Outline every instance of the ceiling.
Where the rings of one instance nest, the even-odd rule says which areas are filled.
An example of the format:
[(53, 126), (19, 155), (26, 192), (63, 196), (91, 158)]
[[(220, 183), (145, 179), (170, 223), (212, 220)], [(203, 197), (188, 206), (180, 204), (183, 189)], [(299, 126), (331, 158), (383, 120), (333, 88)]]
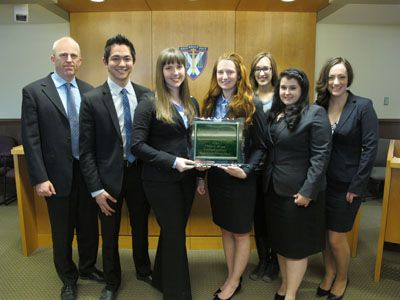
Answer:
[(400, 0), (352, 0), (335, 0), (331, 0), (329, 6), (326, 7), (318, 12), (318, 24), (348, 24), (371, 25), (400, 25)]
[(0, 24), (13, 24), (12, 9), (14, 4), (29, 4), (29, 23), (55, 23), (56, 19), (62, 22), (69, 19), (69, 13), (76, 12), (131, 11), (140, 11), (185, 10), (189, 11), (198, 10), (223, 10), (246, 11), (276, 11), (299, 12), (317, 12), (317, 19), (319, 24), (352, 24), (375, 25), (400, 25), (400, 0), (297, 0), (291, 3), (285, 3), (278, 0), (160, 0), (106, 0), (102, 3), (94, 3), (88, 0), (0, 0)]
[(329, 4), (329, 0), (300, 0), (290, 3), (286, 3), (279, 0), (106, 0), (101, 3), (95, 3), (88, 0), (59, 0), (58, 5), (67, 11), (72, 12), (105, 11), (152, 11), (175, 10), (228, 10), (257, 11), (300, 11), (315, 12), (320, 10)]

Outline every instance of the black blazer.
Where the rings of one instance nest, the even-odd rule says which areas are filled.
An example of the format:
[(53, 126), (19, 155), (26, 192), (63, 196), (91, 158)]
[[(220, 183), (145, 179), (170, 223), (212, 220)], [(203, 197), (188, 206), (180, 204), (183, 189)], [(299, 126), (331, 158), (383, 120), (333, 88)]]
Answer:
[[(106, 81), (103, 85), (96, 88), (84, 95), (80, 110), (80, 164), (89, 192), (92, 192), (103, 189), (110, 193), (113, 197), (118, 198), (121, 192), (123, 180), (124, 160), (124, 153), (123, 142), (120, 130), (117, 114), (108, 84)], [(151, 91), (145, 87), (132, 83), (137, 99), (139, 105), (145, 97), (145, 94)]]
[[(156, 118), (155, 103), (154, 97), (151, 97), (148, 101), (144, 101), (138, 105), (135, 111), (133, 133), (132, 144), (132, 148), (134, 155), (143, 161), (142, 179), (165, 182), (173, 182), (181, 180), (183, 175), (189, 171), (181, 173), (172, 167), (177, 156), (189, 159), (191, 151), (191, 139), (192, 127), (186, 128), (181, 117), (176, 109), (174, 111), (173, 124), (169, 124), (159, 120)], [(197, 115), (199, 111), (199, 107), (196, 99), (191, 98), (196, 110)]]
[(282, 120), (277, 127), (276, 137), (275, 141), (272, 140), (270, 132), (271, 122), (267, 123), (267, 134), (266, 138), (267, 142), (268, 152), (266, 163), (266, 168), (264, 172), (265, 192), (267, 192), (271, 179), (276, 193), (281, 196), (290, 197), (297, 193), (310, 198), (316, 200), (319, 192), (325, 190), (326, 186), (325, 172), (329, 162), (329, 157), (331, 146), (331, 127), (326, 113), (324, 109), (316, 105), (307, 105), (303, 111), (300, 121), (294, 131), (289, 131), (285, 120)]
[(379, 136), (378, 131), (378, 119), (373, 107), (372, 100), (357, 96), (349, 92), (349, 96), (332, 137), (332, 150), (331, 159), (327, 173), (328, 177), (338, 181), (350, 183), (348, 191), (360, 195), (364, 195), (377, 153), (377, 149)]
[(262, 160), (264, 154), (266, 150), (266, 145), (264, 140), (266, 129), (266, 116), (263, 110), (262, 102), (254, 97), (253, 102), (256, 108), (255, 112), (252, 119), (252, 124), (245, 128), (243, 133), (244, 139), (244, 145), (243, 152), (245, 165), (241, 167), (247, 175), (258, 169)]
[[(55, 188), (57, 195), (62, 197), (70, 194), (73, 171), (73, 159), (71, 147), (70, 126), (66, 112), (50, 74), (46, 77), (32, 83), (23, 88), (22, 93), (21, 128), (22, 132), (22, 139), (31, 182), (32, 185), (36, 185), (45, 181), (50, 180)], [(86, 92), (94, 88), (86, 82), (76, 79), (77, 84), (81, 95)]]

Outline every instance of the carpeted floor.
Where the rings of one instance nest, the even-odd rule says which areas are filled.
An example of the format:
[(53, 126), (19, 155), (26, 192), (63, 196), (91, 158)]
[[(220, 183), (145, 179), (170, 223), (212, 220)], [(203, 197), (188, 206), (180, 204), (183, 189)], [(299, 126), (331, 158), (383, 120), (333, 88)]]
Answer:
[[(61, 285), (53, 266), (51, 249), (39, 249), (31, 257), (23, 257), (21, 251), (16, 202), (8, 206), (0, 206), (0, 299), (8, 300), (15, 299), (37, 300), (58, 299)], [(374, 200), (370, 200), (363, 204), (357, 257), (351, 260), (350, 275), (350, 282), (345, 299), (352, 300), (400, 299), (400, 252), (397, 246), (385, 251), (383, 257), (382, 277), (380, 282), (375, 284), (373, 280), (377, 240), (380, 223), (381, 203)], [(189, 255), (193, 300), (211, 300), (213, 291), (217, 289), (224, 279), (225, 275), (224, 255), (222, 251), (190, 251)], [(117, 299), (149, 300), (162, 299), (162, 295), (147, 284), (137, 281), (134, 275), (131, 251), (124, 249), (120, 251), (123, 274), (122, 284)], [(254, 268), (257, 258), (253, 250), (244, 279), (243, 290), (233, 299), (259, 300), (272, 299), (279, 284), (279, 280), (272, 283), (256, 282), (248, 279), (248, 272)], [(316, 255), (310, 258), (309, 267), (298, 294), (298, 300), (315, 299), (315, 290), (323, 273), (321, 255)], [(79, 280), (78, 285), (78, 299), (98, 299), (103, 285), (97, 283)], [(101, 255), (99, 254), (98, 265), (101, 269)], [(151, 250), (151, 258), (156, 253)]]

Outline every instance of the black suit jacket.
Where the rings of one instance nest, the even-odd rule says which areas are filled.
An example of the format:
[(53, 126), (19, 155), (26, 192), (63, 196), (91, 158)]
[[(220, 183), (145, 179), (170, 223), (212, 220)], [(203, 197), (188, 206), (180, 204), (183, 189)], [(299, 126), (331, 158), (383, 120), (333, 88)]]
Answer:
[[(121, 192), (123, 180), (124, 160), (124, 153), (123, 142), (120, 130), (117, 114), (108, 84), (106, 81), (103, 85), (96, 88), (84, 95), (80, 111), (80, 163), (89, 191), (92, 192), (103, 189), (110, 193), (113, 197), (118, 198)], [(151, 91), (145, 87), (132, 83), (137, 99), (139, 106), (145, 94)]]
[[(54, 186), (58, 196), (65, 196), (69, 195), (71, 188), (73, 165), (73, 159), (71, 147), (70, 126), (66, 112), (50, 74), (46, 77), (32, 83), (23, 88), (22, 111), (21, 119), (22, 139), (31, 182), (32, 185), (36, 185), (45, 181), (50, 180)], [(86, 92), (94, 88), (86, 82), (76, 79), (77, 84), (81, 95)]]
[(367, 187), (368, 181), (377, 153), (377, 149), (379, 136), (378, 131), (378, 121), (371, 99), (356, 96), (349, 91), (349, 96), (333, 135), (331, 160), (328, 169), (328, 177), (338, 181), (350, 183), (348, 191), (362, 196), (365, 192)]
[(310, 198), (316, 201), (318, 193), (326, 188), (326, 183), (325, 174), (329, 161), (329, 157), (331, 146), (331, 129), (327, 115), (324, 109), (316, 105), (308, 105), (303, 111), (300, 121), (294, 131), (289, 131), (286, 123), (283, 119), (278, 125), (275, 140), (272, 139), (270, 132), (271, 123), (268, 121), (267, 130), (267, 141), (268, 153), (265, 172), (265, 192), (267, 191), (271, 180), (272, 180), (275, 191), (278, 195), (290, 197), (297, 193)]
[[(174, 117), (173, 115), (174, 124), (169, 124), (159, 120), (156, 117), (154, 96), (147, 101), (144, 101), (138, 105), (135, 112), (132, 145), (133, 154), (143, 160), (142, 179), (165, 182), (170, 182), (179, 181), (186, 172), (181, 173), (172, 167), (176, 157), (189, 158), (191, 149), (191, 137), (192, 127), (186, 128), (178, 111), (174, 110)], [(192, 98), (197, 114), (199, 110), (197, 101)]]

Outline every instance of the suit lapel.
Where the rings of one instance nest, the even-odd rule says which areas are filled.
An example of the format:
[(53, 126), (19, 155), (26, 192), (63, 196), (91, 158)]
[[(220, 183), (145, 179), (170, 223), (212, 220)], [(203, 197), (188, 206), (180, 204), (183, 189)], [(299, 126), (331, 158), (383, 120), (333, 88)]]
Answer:
[(267, 127), (266, 125), (267, 131), (266, 129), (267, 133), (267, 138), (271, 143), (273, 145), (275, 144), (272, 138), (271, 134), (271, 130), (270, 126), (271, 128), (271, 123), (268, 122)]
[[(283, 119), (279, 121), (277, 127), (276, 125), (275, 140), (276, 142), (274, 143), (273, 141), (273, 144), (277, 144), (282, 140), (282, 136), (281, 136), (285, 131), (286, 133), (288, 132), (287, 125), (284, 119)], [(272, 138), (270, 135), (270, 139), (272, 140)], [(270, 134), (270, 131), (267, 133)]]
[(50, 75), (45, 78), (41, 84), (43, 93), (48, 97), (51, 102), (55, 105), (60, 112), (61, 114), (65, 116), (65, 118), (68, 118), (66, 112), (59, 95), (57, 90), (52, 79), (51, 80), (51, 75)]
[(102, 87), (103, 99), (103, 101), (110, 115), (113, 125), (114, 126), (119, 138), (122, 140), (122, 137), (120, 128), (117, 114), (113, 100), (108, 84), (105, 82)]
[(177, 109), (173, 103), (174, 115), (174, 120), (178, 126), (186, 131), (186, 128), (183, 120)]
[(341, 115), (339, 119), (339, 121), (335, 130), (340, 130), (349, 118), (356, 106), (356, 101), (351, 93), (349, 93), (349, 96), (346, 104), (345, 105)]

